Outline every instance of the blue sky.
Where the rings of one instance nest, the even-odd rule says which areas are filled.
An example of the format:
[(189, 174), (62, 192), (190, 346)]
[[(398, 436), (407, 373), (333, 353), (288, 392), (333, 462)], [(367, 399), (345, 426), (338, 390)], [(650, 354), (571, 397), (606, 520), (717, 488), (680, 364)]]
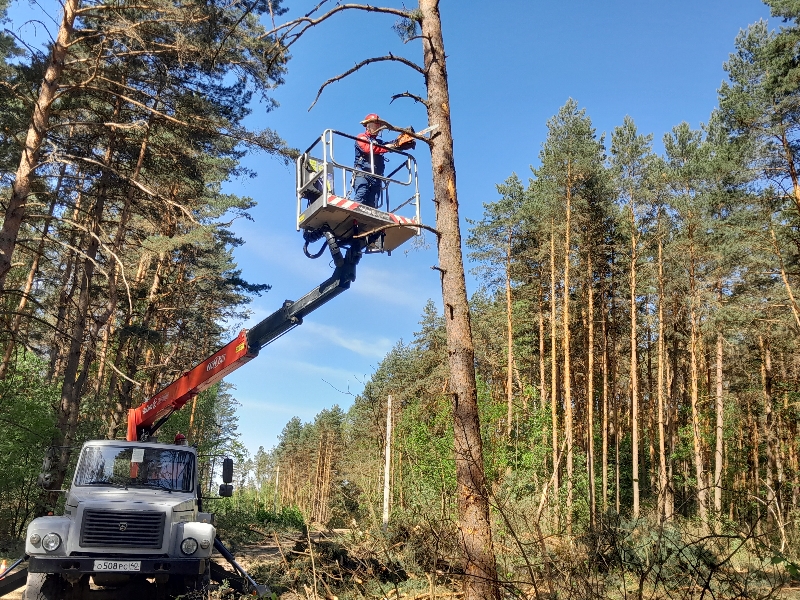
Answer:
[[(698, 128), (716, 106), (716, 91), (725, 76), (722, 65), (732, 51), (738, 31), (770, 13), (759, 0), (605, 0), (494, 0), (442, 0), (441, 10), (449, 77), (459, 200), (462, 218), (480, 219), (484, 203), (498, 198), (495, 186), (515, 172), (526, 181), (546, 135), (546, 121), (571, 97), (586, 109), (599, 133), (609, 132), (630, 114), (642, 132), (653, 133), (659, 150), (661, 136), (683, 120)], [(260, 357), (228, 378), (236, 387), (242, 440), (250, 450), (273, 446), (285, 423), (295, 415), (308, 422), (321, 410), (336, 404), (346, 408), (384, 356), (399, 339), (410, 341), (428, 297), (441, 302), (433, 237), (428, 233), (428, 247), (363, 258), (353, 287), (306, 319), (304, 324), (263, 350)], [(427, 126), (425, 111), (408, 99), (390, 103), (391, 95), (405, 91), (424, 93), (422, 77), (401, 64), (372, 64), (355, 75), (328, 88), (312, 111), (307, 110), (322, 82), (346, 70), (364, 58), (392, 53), (421, 61), (419, 42), (404, 45), (391, 29), (394, 17), (344, 12), (312, 31), (293, 47), (285, 84), (273, 92), (281, 106), (268, 114), (256, 104), (248, 124), (276, 129), (290, 145), (305, 149), (327, 127), (358, 134), (362, 117), (373, 111), (397, 125)], [(252, 154), (244, 162), (259, 174), (257, 178), (228, 183), (226, 191), (254, 197), (253, 222), (239, 221), (233, 227), (247, 243), (235, 253), (246, 280), (272, 284), (272, 290), (252, 303), (251, 326), (278, 308), (284, 299), (297, 299), (330, 275), (327, 259), (312, 261), (303, 256), (301, 236), (294, 229), (294, 170), (264, 155)], [(32, 44), (43, 42), (42, 24), (23, 24), (33, 18), (53, 28), (39, 5), (19, 0), (10, 9), (11, 27)], [(418, 146), (423, 221), (433, 226), (429, 158), (425, 149)], [(317, 3), (287, 0), (287, 19), (301, 15)], [(468, 274), (468, 292), (474, 292), (479, 284)], [(399, 0), (388, 0), (384, 5), (401, 7)]]

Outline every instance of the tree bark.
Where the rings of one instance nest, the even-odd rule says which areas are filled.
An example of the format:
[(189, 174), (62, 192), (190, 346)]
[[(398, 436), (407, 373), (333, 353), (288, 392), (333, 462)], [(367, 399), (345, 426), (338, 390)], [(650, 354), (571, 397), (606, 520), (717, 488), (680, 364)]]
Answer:
[(590, 526), (595, 527), (596, 509), (596, 493), (594, 467), (594, 300), (592, 252), (590, 248), (587, 258), (588, 292), (588, 345), (587, 352), (588, 356), (587, 391), (587, 461), (589, 484), (590, 514)]
[[(613, 404), (615, 459), (615, 512), (619, 514), (621, 509), (621, 488), (620, 484), (621, 480), (620, 446), (622, 434), (621, 430), (620, 407), (621, 400), (615, 384), (613, 384), (613, 389), (612, 398)], [(612, 383), (619, 381), (619, 360), (614, 360)], [(621, 346), (621, 342), (618, 344), (614, 343), (614, 349), (617, 356), (620, 356)]]
[(633, 502), (632, 513), (634, 519), (638, 518), (640, 513), (639, 462), (639, 419), (638, 386), (637, 330), (637, 306), (636, 302), (637, 274), (637, 248), (636, 225), (633, 194), (631, 194), (630, 213), (631, 237), (630, 278), (630, 374), (632, 453), (632, 482)]
[[(51, 342), (49, 366), (47, 376), (47, 381), (52, 381), (59, 371), (59, 363), (62, 353), (61, 332), (67, 330), (65, 326), (68, 308), (72, 305), (72, 297), (77, 288), (78, 256), (77, 251), (70, 249), (62, 261), (63, 266), (58, 269), (62, 274), (60, 281), (58, 299), (58, 309), (55, 321), (53, 342)], [(73, 211), (73, 217), (76, 222), (81, 221), (81, 205), (83, 201), (83, 195), (78, 185), (78, 190)], [(77, 229), (73, 229), (68, 240), (68, 248), (75, 248), (78, 236)]]
[[(545, 345), (544, 312), (544, 291), (542, 283), (538, 286), (539, 296), (538, 308), (539, 358), (539, 371), (540, 393), (540, 409), (544, 411), (546, 404), (546, 400), (548, 393), (546, 386)], [(543, 279), (543, 273), (540, 272), (540, 283)], [(545, 435), (543, 442), (547, 444), (547, 439)]]
[(53, 192), (47, 216), (44, 222), (41, 236), (24, 286), (21, 292), (20, 300), (9, 330), (10, 335), (0, 367), (0, 380), (5, 378), (15, 348), (18, 344), (17, 337), (22, 320), (24, 310), (27, 304), (39, 268), (39, 264), (43, 255), (49, 229), (60, 192), (66, 168), (66, 162), (61, 167), (57, 183)]
[(553, 478), (553, 498), (554, 506), (558, 507), (558, 494), (560, 486), (558, 470), (559, 456), (558, 430), (557, 363), (557, 329), (555, 263), (555, 232), (554, 223), (551, 218), (550, 235), (550, 335), (551, 341), (550, 345), (551, 371), (551, 415), (552, 437), (552, 461), (554, 473)]
[(609, 433), (609, 381), (608, 372), (609, 366), (608, 343), (607, 318), (605, 307), (605, 301), (603, 301), (602, 320), (602, 337), (603, 341), (602, 362), (602, 475), (602, 506), (604, 514), (608, 509), (608, 455)]
[(668, 484), (667, 475), (665, 422), (664, 374), (665, 368), (664, 312), (663, 308), (664, 300), (663, 242), (659, 234), (658, 245), (658, 331), (657, 354), (657, 387), (658, 421), (659, 467), (658, 513), (661, 519), (671, 518), (671, 514), (667, 515), (667, 488)]
[(506, 250), (505, 289), (507, 317), (507, 379), (506, 383), (507, 403), (507, 420), (506, 435), (510, 438), (512, 433), (513, 419), (513, 381), (514, 359), (513, 334), (512, 298), (511, 283), (512, 237), (511, 226), (509, 229)]
[(694, 246), (692, 244), (690, 262), (690, 372), (692, 432), (697, 496), (699, 514), (703, 528), (707, 526), (707, 496), (704, 481), (701, 427), (699, 408), (699, 385), (698, 350), (699, 336), (695, 303), (696, 299), (695, 278)]
[(571, 392), (570, 335), (569, 327), (570, 323), (569, 301), (571, 240), (571, 162), (567, 162), (567, 171), (566, 204), (565, 223), (564, 287), (563, 291), (562, 326), (564, 362), (563, 384), (564, 390), (564, 418), (565, 434), (567, 441), (567, 459), (566, 463), (567, 493), (566, 505), (567, 529), (568, 534), (572, 534), (572, 512), (574, 479), (573, 474), (574, 463), (573, 412)]
[(771, 243), (779, 264), (781, 277), (787, 292), (789, 303), (796, 324), (799, 330), (800, 328), (800, 308), (795, 297), (785, 270), (783, 255), (780, 249), (774, 229), (770, 223)]
[(460, 539), (465, 561), (464, 591), (466, 600), (500, 599), (489, 512), (488, 493), (485, 477), (474, 365), (474, 352), (463, 262), (450, 114), (450, 105), (445, 55), (438, 0), (419, 0), (426, 77), (428, 118), (429, 125), (438, 125), (437, 134), (431, 145), (431, 154), (438, 240), (438, 249), (447, 344), (450, 381), (449, 385), (453, 406), (455, 452)]
[(722, 332), (718, 332), (716, 342), (716, 393), (715, 402), (716, 422), (715, 459), (714, 482), (714, 508), (717, 518), (721, 517), (722, 509), (722, 484), (723, 462), (724, 427), (723, 377), (723, 337)]
[(387, 398), (386, 428), (384, 474), (382, 528), (385, 533), (388, 527), (390, 503), (390, 485), (391, 463), (392, 420), (392, 396), (390, 393)]
[(776, 447), (774, 425), (774, 415), (772, 397), (772, 367), (771, 352), (769, 342), (759, 335), (759, 344), (762, 357), (761, 372), (764, 406), (764, 426), (767, 454), (767, 459), (765, 467), (765, 483), (767, 487), (767, 498), (768, 506), (774, 502), (776, 489), (775, 478), (777, 471)]
[[(53, 445), (60, 448), (51, 488), (57, 490), (61, 488), (66, 475), (76, 434), (80, 409), (80, 398), (88, 375), (89, 367), (94, 350), (94, 344), (85, 342), (84, 338), (88, 325), (91, 296), (91, 286), (95, 268), (95, 259), (98, 251), (102, 217), (104, 211), (106, 190), (104, 181), (100, 186), (92, 213), (91, 228), (93, 235), (89, 237), (80, 278), (80, 286), (74, 324), (71, 332), (64, 373), (58, 417), (58, 431)], [(58, 500), (59, 492), (48, 492), (47, 497), (47, 505), (54, 506)], [(106, 165), (110, 160), (112, 151), (110, 145), (106, 158)]]
[(15, 248), (20, 227), (24, 218), (27, 201), (30, 194), (35, 170), (38, 166), (42, 143), (48, 128), (53, 103), (56, 98), (60, 81), (64, 68), (69, 46), (72, 36), (75, 17), (81, 0), (65, 0), (61, 24), (44, 75), (28, 129), (24, 148), (22, 152), (2, 226), (0, 230), (0, 291), (4, 288), (5, 279), (11, 267), (11, 258)]

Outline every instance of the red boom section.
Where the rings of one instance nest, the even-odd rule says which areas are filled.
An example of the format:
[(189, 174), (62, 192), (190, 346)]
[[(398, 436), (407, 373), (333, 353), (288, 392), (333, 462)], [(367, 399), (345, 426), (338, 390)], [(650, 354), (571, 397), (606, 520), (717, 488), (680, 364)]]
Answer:
[(174, 411), (179, 409), (198, 394), (215, 384), (228, 374), (254, 358), (257, 354), (249, 354), (246, 330), (242, 330), (236, 338), (212, 356), (184, 374), (153, 397), (135, 409), (129, 409), (127, 441), (138, 441), (139, 437), (138, 431), (150, 427), (163, 417)]

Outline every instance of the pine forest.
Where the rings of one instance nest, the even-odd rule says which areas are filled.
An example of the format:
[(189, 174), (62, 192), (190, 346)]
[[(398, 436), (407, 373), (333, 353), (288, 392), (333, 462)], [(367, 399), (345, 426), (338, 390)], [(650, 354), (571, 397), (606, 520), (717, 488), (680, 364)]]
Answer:
[[(782, 26), (743, 23), (725, 66), (716, 106), (699, 129), (681, 122), (665, 133), (642, 131), (629, 116), (606, 134), (598, 132), (580, 99), (568, 99), (549, 120), (527, 173), (508, 173), (478, 219), (461, 221), (466, 268), (480, 285), (468, 300), (479, 429), (480, 491), (488, 503), (490, 582), (481, 593), (462, 581), (474, 575), (465, 523), (459, 412), (447, 302), (429, 300), (409, 341), (397, 341), (357, 393), (306, 422), (296, 417), (286, 423), (276, 446), (249, 455), (236, 433), (236, 392), (223, 382), (197, 396), (160, 431), (161, 440), (183, 431), (206, 457), (199, 466), (209, 490), (223, 454), (237, 457), (234, 497), (212, 501), (221, 537), (239, 548), (274, 542), (281, 554), (254, 567), (279, 598), (649, 598), (790, 598), (800, 573), (800, 1), (764, 0)], [(241, 243), (230, 223), (249, 216), (255, 200), (223, 192), (224, 182), (252, 175), (240, 161), (249, 152), (290, 165), (297, 153), (274, 130), (250, 130), (245, 121), (253, 107), (275, 109), (271, 96), (291, 66), (288, 40), (273, 27), (289, 0), (242, 3), (147, 0), (134, 4), (65, 0), (58, 38), (42, 52), (0, 33), (0, 202), (4, 216), (0, 237), (0, 555), (12, 557), (32, 518), (63, 509), (60, 489), (69, 485), (83, 440), (125, 438), (127, 413), (232, 338), (229, 324), (246, 319), (249, 303), (270, 285), (249, 280), (233, 259)]]

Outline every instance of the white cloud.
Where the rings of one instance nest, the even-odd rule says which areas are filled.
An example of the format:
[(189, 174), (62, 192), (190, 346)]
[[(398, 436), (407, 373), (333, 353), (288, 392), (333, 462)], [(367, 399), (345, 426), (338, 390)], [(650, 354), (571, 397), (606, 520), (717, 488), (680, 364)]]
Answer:
[(321, 364), (304, 361), (284, 360), (279, 360), (279, 364), (294, 373), (301, 373), (306, 379), (310, 379), (312, 374), (319, 376), (320, 380), (328, 383), (334, 386), (336, 390), (346, 392), (351, 385), (353, 387), (349, 391), (356, 393), (355, 390), (360, 390), (363, 386), (363, 382), (370, 376), (367, 374), (358, 373), (353, 370), (342, 368), (332, 367)]
[[(248, 265), (251, 269), (255, 266), (258, 270), (257, 276), (262, 279), (284, 281), (276, 276), (290, 276), (289, 282), (322, 281), (329, 276), (328, 257), (315, 260), (308, 259), (303, 253), (303, 239), (300, 233), (293, 231), (287, 234), (270, 232), (269, 236), (259, 235), (259, 228), (250, 222), (236, 232), (246, 240), (245, 246), (236, 254), (242, 264), (248, 259), (258, 263)], [(293, 294), (299, 296), (306, 292), (294, 290), (279, 286), (284, 289), (280, 294)], [(270, 295), (276, 291), (278, 284), (274, 282)], [(251, 279), (255, 279), (255, 275), (249, 275)]]
[(421, 312), (428, 298), (435, 297), (436, 289), (429, 281), (415, 275), (411, 269), (378, 268), (371, 266), (364, 266), (358, 276), (357, 280), (351, 288), (355, 295), (365, 296), (378, 301), (412, 310), (416, 315)]
[(391, 349), (394, 343), (389, 338), (383, 337), (371, 339), (364, 339), (354, 336), (352, 332), (346, 332), (336, 327), (325, 325), (316, 322), (308, 321), (303, 325), (305, 329), (320, 339), (351, 351), (365, 357), (382, 359)]
[(261, 412), (267, 412), (271, 415), (281, 415), (290, 417), (297, 416), (306, 420), (313, 417), (316, 413), (310, 408), (303, 411), (296, 403), (277, 402), (273, 402), (249, 399), (249, 398), (242, 399), (237, 396), (239, 403), (244, 409)]

